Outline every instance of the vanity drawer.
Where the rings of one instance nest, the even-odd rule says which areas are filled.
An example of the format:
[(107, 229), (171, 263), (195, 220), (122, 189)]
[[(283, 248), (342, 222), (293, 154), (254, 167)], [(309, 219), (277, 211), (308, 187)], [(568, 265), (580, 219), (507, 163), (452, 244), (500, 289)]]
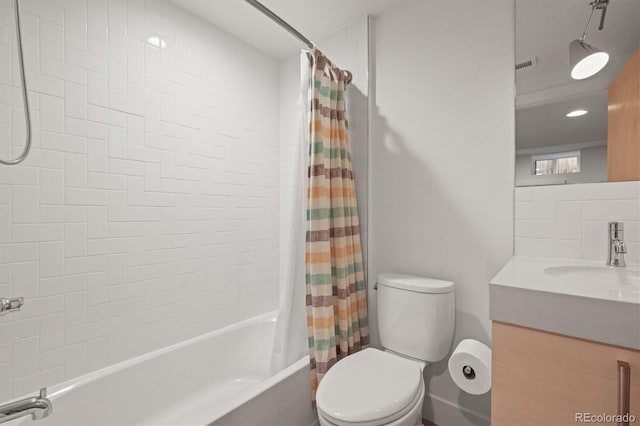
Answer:
[[(586, 416), (617, 415), (619, 408), (619, 384), (621, 373), (618, 361), (627, 362), (630, 367), (630, 390), (628, 397), (630, 404), (630, 412), (640, 423), (640, 351), (565, 336), (493, 321), (492, 376), (492, 425), (573, 425), (587, 422)], [(618, 424), (614, 419), (607, 424)], [(623, 391), (622, 402), (627, 397)], [(582, 412), (582, 421), (578, 418)]]

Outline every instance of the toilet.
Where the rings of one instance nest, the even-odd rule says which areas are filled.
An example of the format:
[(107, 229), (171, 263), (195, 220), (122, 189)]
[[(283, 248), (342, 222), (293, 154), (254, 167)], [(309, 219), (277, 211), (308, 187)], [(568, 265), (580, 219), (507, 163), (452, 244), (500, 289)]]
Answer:
[(425, 386), (423, 379), (423, 370), (427, 363), (440, 361), (448, 354), (454, 337), (455, 317), (455, 286), (453, 282), (401, 274), (386, 273), (379, 276), (377, 282), (377, 315), (380, 340), (384, 350), (368, 348), (342, 359), (330, 369), (319, 384), (316, 397), (320, 425), (335, 426), (421, 425)]

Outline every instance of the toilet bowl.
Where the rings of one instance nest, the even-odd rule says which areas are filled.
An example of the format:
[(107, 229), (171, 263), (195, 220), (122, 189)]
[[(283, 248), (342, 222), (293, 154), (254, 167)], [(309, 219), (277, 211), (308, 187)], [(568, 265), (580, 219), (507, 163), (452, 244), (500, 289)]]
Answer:
[(423, 371), (426, 363), (439, 361), (445, 357), (451, 346), (455, 321), (455, 295), (453, 282), (396, 274), (382, 274), (378, 279), (378, 320), (381, 342), (385, 350), (368, 348), (342, 359), (333, 366), (322, 379), (317, 390), (316, 399), (319, 421), (322, 426), (368, 426), (391, 425), (413, 426), (422, 424), (422, 410), (425, 393)]
[(368, 426), (387, 425), (415, 425), (420, 423), (425, 390), (422, 373), (425, 364), (376, 349), (368, 348), (338, 362), (325, 376), (321, 382), (317, 392), (316, 399), (320, 424), (329, 426), (356, 425)]

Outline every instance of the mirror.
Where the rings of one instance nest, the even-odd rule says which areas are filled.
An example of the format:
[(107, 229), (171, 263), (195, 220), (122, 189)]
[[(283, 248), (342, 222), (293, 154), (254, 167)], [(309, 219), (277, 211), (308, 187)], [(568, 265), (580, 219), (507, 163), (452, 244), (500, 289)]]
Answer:
[[(640, 0), (610, 0), (607, 4), (603, 30), (599, 30), (602, 11), (597, 8), (589, 25), (585, 41), (596, 48), (609, 54), (609, 61), (601, 71), (589, 78), (574, 80), (571, 76), (569, 44), (583, 34), (592, 10), (590, 0), (516, 0), (516, 69), (515, 73), (516, 91), (516, 186), (598, 182), (607, 182), (608, 88), (640, 46)], [(576, 117), (567, 117), (572, 111)]]

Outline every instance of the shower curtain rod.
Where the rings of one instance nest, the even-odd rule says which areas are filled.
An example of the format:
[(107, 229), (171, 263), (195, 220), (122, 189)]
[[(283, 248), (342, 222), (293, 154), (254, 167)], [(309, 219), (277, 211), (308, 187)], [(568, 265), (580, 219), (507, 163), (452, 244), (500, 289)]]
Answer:
[(288, 23), (280, 17), (257, 0), (244, 0), (249, 4), (268, 17), (273, 21), (307, 45), (311, 50), (315, 47), (314, 43), (313, 43), (294, 28)]

